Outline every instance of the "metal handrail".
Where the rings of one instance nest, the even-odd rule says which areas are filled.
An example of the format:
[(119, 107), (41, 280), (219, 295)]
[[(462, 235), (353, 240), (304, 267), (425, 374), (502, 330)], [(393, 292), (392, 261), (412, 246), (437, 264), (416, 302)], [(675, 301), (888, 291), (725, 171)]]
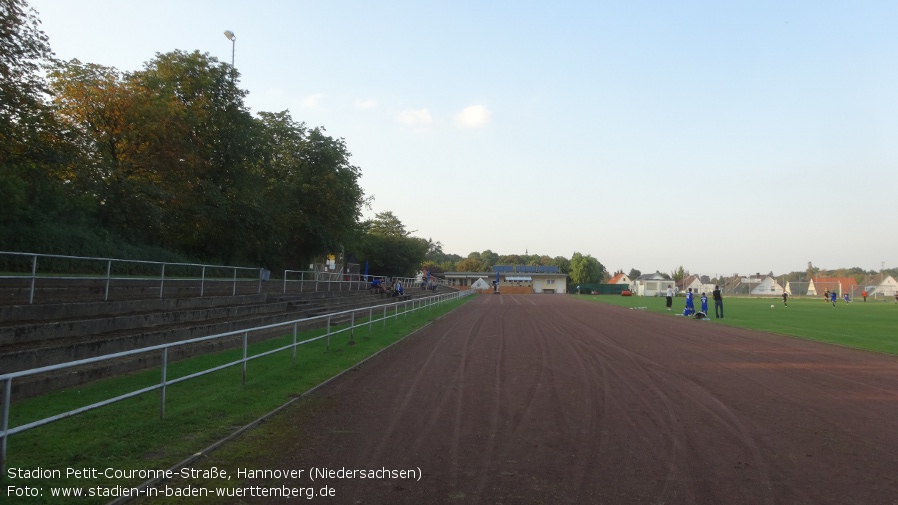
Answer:
[[(146, 281), (152, 279), (159, 279), (159, 298), (164, 298), (164, 289), (166, 281), (178, 280), (199, 281), (200, 289), (200, 296), (204, 296), (207, 282), (229, 282), (233, 284), (232, 294), (236, 295), (238, 282), (258, 282), (258, 293), (261, 293), (263, 273), (265, 269), (253, 267), (244, 267), (175, 262), (160, 262), (141, 260), (131, 260), (97, 257), (84, 257), (46, 254), (0, 251), (0, 255), (24, 257), (30, 259), (30, 273), (17, 275), (0, 275), (0, 279), (30, 279), (28, 303), (33, 304), (38, 279), (69, 280), (96, 280), (103, 281), (105, 285), (103, 301), (108, 301), (109, 297), (110, 285), (111, 281)], [(105, 264), (105, 275), (55, 275), (39, 272), (38, 265), (39, 258), (93, 262)], [(146, 276), (140, 277), (124, 275), (113, 275), (113, 265), (128, 265), (126, 264), (155, 266), (159, 268), (158, 276), (150, 277)], [(200, 269), (197, 277), (171, 276), (166, 277), (166, 267), (184, 267)], [(207, 269), (211, 269), (230, 272), (231, 277), (227, 279), (207, 277)], [(238, 271), (254, 272), (253, 278), (238, 278)]]
[[(368, 307), (262, 326), (244, 330), (238, 330), (166, 344), (152, 346), (27, 370), (0, 374), (0, 381), (5, 382), (0, 430), (0, 475), (5, 471), (8, 436), (19, 433), (151, 391), (161, 390), (160, 407), (160, 419), (165, 417), (165, 398), (167, 386), (212, 373), (223, 369), (242, 364), (243, 368), (242, 381), (246, 381), (246, 365), (249, 361), (289, 349), (293, 349), (292, 358), (295, 363), (296, 347), (326, 338), (329, 349), (331, 336), (348, 331), (354, 336), (354, 329), (368, 324), (370, 334), (375, 308), (382, 309), (382, 319), (385, 326), (389, 308), (397, 319), (401, 308), (407, 318), (408, 313), (469, 295), (472, 291), (460, 291)], [(11, 408), (12, 379), (47, 373), (155, 351), (162, 351), (161, 378), (159, 383), (69, 411), (15, 427), (9, 428), (9, 415)], [(201, 342), (243, 335), (243, 358), (172, 380), (167, 379), (169, 349)], [(248, 357), (248, 342), (250, 332), (262, 332), (292, 326), (293, 340), (291, 344), (257, 354)], [(297, 341), (299, 323), (307, 323), (315, 320), (326, 320), (326, 332), (322, 335), (301, 341)], [(351, 323), (347, 328), (331, 331), (332, 318), (349, 315)], [(355, 313), (368, 311), (368, 322), (356, 324)]]

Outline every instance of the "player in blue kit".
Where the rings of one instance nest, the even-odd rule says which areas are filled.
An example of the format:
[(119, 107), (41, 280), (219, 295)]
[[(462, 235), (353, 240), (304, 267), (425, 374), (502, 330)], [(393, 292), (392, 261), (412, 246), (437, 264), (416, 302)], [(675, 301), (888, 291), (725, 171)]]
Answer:
[(684, 316), (692, 316), (695, 312), (693, 295), (692, 288), (688, 288), (686, 296), (686, 306), (684, 312)]

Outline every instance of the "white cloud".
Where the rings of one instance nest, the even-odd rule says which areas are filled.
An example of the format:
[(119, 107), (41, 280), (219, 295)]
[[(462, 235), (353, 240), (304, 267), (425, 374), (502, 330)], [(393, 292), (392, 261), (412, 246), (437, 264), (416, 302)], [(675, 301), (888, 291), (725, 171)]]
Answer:
[(300, 102), (301, 106), (305, 108), (314, 109), (321, 109), (321, 100), (326, 96), (322, 93), (314, 94), (307, 97)]
[(377, 106), (377, 102), (372, 99), (355, 99), (355, 106), (360, 109), (369, 109), (373, 108)]
[(475, 128), (483, 126), (490, 122), (491, 117), (491, 113), (484, 105), (473, 105), (464, 108), (462, 111), (455, 116), (456, 123), (460, 126), (470, 128)]
[(432, 117), (427, 109), (412, 110), (408, 109), (401, 112), (398, 117), (398, 120), (403, 123), (409, 125), (428, 125), (432, 123)]

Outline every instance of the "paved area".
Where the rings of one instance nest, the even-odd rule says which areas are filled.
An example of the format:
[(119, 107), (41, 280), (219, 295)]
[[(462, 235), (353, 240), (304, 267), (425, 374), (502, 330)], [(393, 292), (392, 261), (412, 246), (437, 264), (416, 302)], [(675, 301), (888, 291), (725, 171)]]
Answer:
[[(421, 469), (420, 479), (339, 477), (315, 480), (315, 487), (330, 486), (334, 497), (316, 497), (311, 503), (375, 504), (898, 504), (898, 358), (724, 326), (714, 322), (672, 317), (552, 295), (483, 295), (297, 404), (303, 415), (287, 415), (279, 424), (286, 432), (264, 462), (253, 461), (254, 468), (284, 469), (381, 470)], [(246, 479), (237, 485), (298, 486), (297, 479)], [(247, 503), (270, 503), (276, 499), (242, 499)]]

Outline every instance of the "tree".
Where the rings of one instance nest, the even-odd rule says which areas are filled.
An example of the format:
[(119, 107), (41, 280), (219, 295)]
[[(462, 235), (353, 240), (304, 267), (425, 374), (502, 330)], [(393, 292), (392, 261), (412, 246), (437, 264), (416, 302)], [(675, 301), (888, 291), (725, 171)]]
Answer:
[(159, 226), (168, 221), (165, 193), (171, 193), (174, 188), (167, 182), (165, 170), (158, 163), (162, 153), (171, 152), (171, 146), (160, 146), (153, 138), (156, 132), (173, 130), (174, 124), (160, 124), (153, 116), (152, 98), (145, 92), (126, 81), (124, 75), (113, 68), (73, 61), (57, 63), (50, 74), (56, 117), (65, 128), (73, 149), (63, 158), (61, 179), (68, 181), (73, 191), (85, 197), (94, 199), (94, 207), (103, 226), (129, 241), (169, 246)]
[(348, 162), (350, 155), (343, 140), (329, 137), (322, 128), (309, 128), (293, 121), (287, 112), (262, 114), (253, 118), (243, 102), (246, 92), (237, 88), (234, 70), (207, 54), (176, 51), (158, 55), (140, 71), (128, 74), (106, 67), (74, 61), (58, 64), (51, 76), (57, 114), (75, 146), (65, 161), (64, 181), (86, 198), (91, 198), (104, 227), (128, 242), (156, 245), (210, 261), (243, 262), (271, 267), (300, 267), (317, 255), (341, 250), (353, 237), (366, 199), (359, 184), (360, 170)]
[(487, 268), (484, 270), (486, 271), (490, 270), (492, 266), (499, 264), (499, 255), (488, 249), (480, 253), (480, 257), (486, 266)]
[(516, 254), (506, 255), (498, 256), (497, 260), (495, 264), (504, 265), (513, 265), (511, 266), (520, 265), (525, 265), (526, 263), (521, 256)]
[(488, 271), (483, 269), (483, 263), (479, 260), (470, 257), (459, 261), (456, 265), (455, 270), (461, 272), (481, 272)]
[(372, 221), (370, 221), (369, 229), (370, 233), (387, 237), (405, 237), (409, 236), (411, 232), (406, 231), (405, 227), (401, 221), (390, 211), (377, 213)]
[(178, 137), (149, 137), (158, 142), (157, 149), (178, 154), (177, 161), (169, 157), (161, 168), (171, 180), (176, 180), (181, 191), (170, 219), (172, 226), (168, 233), (179, 237), (187, 251), (205, 257), (229, 261), (235, 258), (251, 256), (260, 246), (259, 230), (266, 220), (260, 211), (261, 185), (255, 165), (257, 138), (254, 134), (256, 124), (244, 103), (247, 92), (239, 88), (232, 67), (205, 53), (176, 51), (157, 55), (140, 70), (128, 76), (130, 84), (142, 90), (165, 107), (164, 123), (174, 123), (180, 126)]
[(321, 128), (307, 129), (303, 123), (295, 123), (286, 111), (279, 113), (264, 113), (260, 115), (261, 137), (261, 164), (258, 170), (264, 179), (263, 202), (266, 218), (274, 222), (282, 240), (277, 244), (289, 265), (299, 268), (315, 256), (344, 249), (354, 252), (371, 229), (370, 223), (361, 227), (358, 221), (367, 202), (359, 182), (361, 171), (349, 162), (350, 155), (343, 140), (328, 137)]
[(683, 280), (688, 273), (681, 264), (678, 268), (671, 272), (670, 276), (674, 281), (679, 282)]
[(444, 265), (453, 264), (462, 259), (460, 256), (453, 254), (448, 254), (443, 252), (443, 244), (440, 242), (434, 242), (431, 238), (428, 241), (428, 250), (425, 256), (425, 266), (429, 266), (431, 270), (445, 271)]
[(553, 265), (558, 267), (561, 273), (570, 274), (570, 260), (561, 256), (553, 258)]
[(628, 276), (631, 280), (635, 280), (636, 279), (641, 275), (640, 271), (634, 268), (632, 268), (629, 273)]
[(40, 71), (41, 65), (52, 60), (53, 55), (46, 35), (39, 28), (40, 22), (35, 11), (23, 0), (0, 0), (0, 149), (0, 166), (5, 166), (13, 160), (25, 155), (31, 150), (29, 143), (38, 137), (45, 124), (47, 111), (42, 98), (47, 89)]
[(368, 263), (370, 272), (380, 275), (397, 276), (412, 276), (420, 269), (430, 245), (427, 240), (409, 236), (400, 220), (390, 211), (376, 214), (375, 218), (362, 224), (362, 234), (354, 244), (352, 250), (353, 254), (360, 260)]
[(605, 269), (598, 260), (589, 255), (583, 256), (580, 252), (575, 252), (572, 257), (570, 263), (571, 270), (569, 274), (572, 282), (577, 284), (600, 283), (604, 277), (605, 273)]

